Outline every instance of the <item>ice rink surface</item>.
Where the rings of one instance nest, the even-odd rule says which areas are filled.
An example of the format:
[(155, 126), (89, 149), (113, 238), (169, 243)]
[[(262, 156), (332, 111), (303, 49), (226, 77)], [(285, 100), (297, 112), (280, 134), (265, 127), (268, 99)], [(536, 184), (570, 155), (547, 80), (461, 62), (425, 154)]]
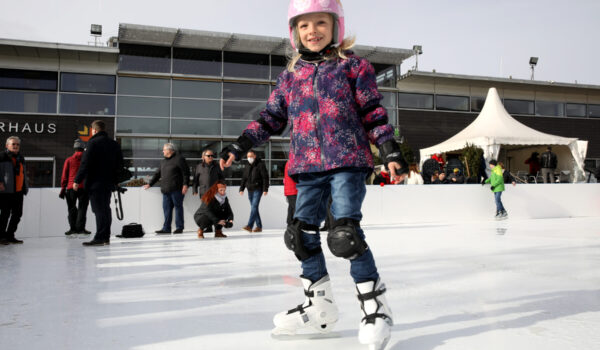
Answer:
[[(347, 261), (336, 258), (324, 247), (334, 292), (340, 311), (340, 319), (332, 337), (323, 339), (280, 341), (271, 338), (272, 316), (277, 312), (294, 307), (304, 299), (299, 280), (299, 263), (284, 246), (281, 230), (267, 230), (255, 235), (240, 231), (229, 231), (230, 238), (198, 240), (193, 232), (170, 236), (148, 235), (141, 239), (112, 239), (110, 247), (82, 247), (83, 237), (28, 238), (22, 246), (0, 246), (0, 349), (7, 349), (284, 349), (367, 349), (358, 343), (359, 308)], [(425, 350), (434, 349), (493, 349), (597, 350), (600, 344), (600, 217), (586, 218), (493, 221), (365, 227), (368, 242), (374, 253), (382, 279), (388, 288), (387, 297), (394, 313), (395, 326), (387, 349)]]

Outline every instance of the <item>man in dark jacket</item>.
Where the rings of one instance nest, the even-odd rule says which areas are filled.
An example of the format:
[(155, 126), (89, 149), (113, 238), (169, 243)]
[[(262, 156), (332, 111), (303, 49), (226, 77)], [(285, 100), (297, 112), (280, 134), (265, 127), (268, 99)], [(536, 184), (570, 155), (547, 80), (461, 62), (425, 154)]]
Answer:
[(162, 229), (155, 231), (158, 234), (171, 234), (171, 229), (173, 208), (175, 208), (175, 217), (176, 229), (173, 233), (179, 234), (183, 232), (184, 224), (183, 201), (185, 194), (187, 193), (190, 175), (190, 171), (185, 158), (177, 153), (173, 144), (167, 142), (163, 147), (163, 152), (164, 158), (161, 162), (160, 167), (147, 185), (144, 185), (144, 189), (148, 189), (161, 179), (160, 189), (163, 196), (164, 223)]
[(79, 138), (74, 143), (74, 154), (65, 160), (61, 180), (61, 190), (59, 194), (59, 198), (66, 199), (68, 210), (68, 214), (69, 230), (65, 232), (65, 235), (78, 234), (89, 234), (92, 232), (85, 230), (86, 221), (86, 217), (89, 201), (88, 193), (83, 184), (76, 192), (73, 189), (74, 180), (80, 166), (85, 145)]
[(97, 246), (108, 245), (110, 241), (112, 218), (110, 207), (110, 197), (117, 181), (117, 174), (123, 167), (123, 159), (121, 147), (117, 142), (109, 137), (106, 131), (106, 126), (104, 122), (100, 120), (96, 120), (92, 124), (91, 130), (92, 136), (89, 141), (85, 152), (83, 153), (80, 166), (74, 180), (73, 190), (78, 191), (84, 180), (90, 199), (91, 206), (96, 218), (96, 232), (92, 241), (84, 242), (83, 245), (88, 246)]
[(224, 176), (217, 161), (215, 159), (215, 154), (211, 149), (203, 150), (201, 162), (196, 167), (192, 185), (193, 191), (193, 195), (197, 195), (201, 198), (204, 193), (215, 183), (219, 180), (224, 180)]
[[(248, 188), (248, 196), (251, 206), (251, 210), (248, 224), (243, 229), (250, 232), (262, 232), (262, 223), (258, 209), (262, 195), (267, 196), (269, 184), (269, 178), (267, 170), (261, 159), (257, 157), (256, 153), (252, 150), (247, 152), (248, 165), (244, 169), (241, 185), (239, 191), (242, 196), (245, 188)], [(256, 222), (256, 229), (252, 229)]]
[(554, 183), (554, 172), (557, 166), (557, 156), (552, 151), (551, 146), (547, 146), (546, 151), (541, 156), (541, 172), (543, 179), (543, 183)]
[(6, 141), (6, 149), (0, 155), (0, 245), (17, 244), (21, 244), (24, 242), (15, 238), (15, 234), (23, 212), (23, 201), (24, 197), (28, 192), (28, 182), (24, 158), (20, 153), (21, 140), (15, 136), (11, 136)]

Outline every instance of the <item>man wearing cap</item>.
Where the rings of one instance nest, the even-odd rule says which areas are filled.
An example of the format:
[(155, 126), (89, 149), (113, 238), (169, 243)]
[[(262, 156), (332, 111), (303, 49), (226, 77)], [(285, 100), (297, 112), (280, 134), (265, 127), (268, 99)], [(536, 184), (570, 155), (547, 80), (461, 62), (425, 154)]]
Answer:
[(453, 171), (453, 173), (448, 176), (448, 182), (452, 184), (464, 184), (465, 180), (464, 176), (460, 173), (460, 169), (456, 168), (454, 168)]
[(88, 193), (84, 187), (84, 183), (82, 183), (78, 191), (73, 190), (74, 179), (79, 169), (85, 145), (82, 140), (76, 139), (73, 146), (74, 150), (74, 154), (65, 160), (61, 180), (61, 190), (59, 194), (59, 198), (66, 199), (68, 210), (68, 214), (69, 230), (65, 232), (65, 236), (78, 233), (83, 234), (89, 234), (92, 232), (85, 230), (86, 217), (89, 201)]

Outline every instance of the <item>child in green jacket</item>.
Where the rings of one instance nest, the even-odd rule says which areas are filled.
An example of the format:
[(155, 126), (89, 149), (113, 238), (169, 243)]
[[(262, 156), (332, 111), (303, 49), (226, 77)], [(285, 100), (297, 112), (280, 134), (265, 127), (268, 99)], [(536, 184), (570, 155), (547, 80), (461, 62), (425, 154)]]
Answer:
[(491, 174), (489, 178), (485, 180), (483, 184), (487, 183), (491, 183), (491, 189), (494, 194), (495, 201), (497, 210), (495, 218), (498, 219), (507, 218), (507, 213), (502, 203), (501, 198), (502, 193), (505, 189), (504, 184), (503, 170), (498, 164), (496, 160), (493, 159), (489, 161), (489, 165), (491, 170)]

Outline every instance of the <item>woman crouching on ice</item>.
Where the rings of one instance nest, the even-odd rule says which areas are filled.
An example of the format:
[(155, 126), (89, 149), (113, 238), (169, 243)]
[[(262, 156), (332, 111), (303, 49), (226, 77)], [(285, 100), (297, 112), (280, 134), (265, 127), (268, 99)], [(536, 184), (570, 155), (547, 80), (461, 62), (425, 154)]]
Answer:
[(194, 215), (194, 219), (199, 227), (198, 232), (198, 238), (203, 239), (204, 237), (203, 232), (213, 225), (215, 226), (215, 238), (223, 238), (227, 237), (222, 231), (222, 227), (229, 228), (233, 227), (233, 218), (234, 216), (226, 196), (226, 185), (224, 181), (219, 180), (211, 186), (201, 198), (201, 205)]

